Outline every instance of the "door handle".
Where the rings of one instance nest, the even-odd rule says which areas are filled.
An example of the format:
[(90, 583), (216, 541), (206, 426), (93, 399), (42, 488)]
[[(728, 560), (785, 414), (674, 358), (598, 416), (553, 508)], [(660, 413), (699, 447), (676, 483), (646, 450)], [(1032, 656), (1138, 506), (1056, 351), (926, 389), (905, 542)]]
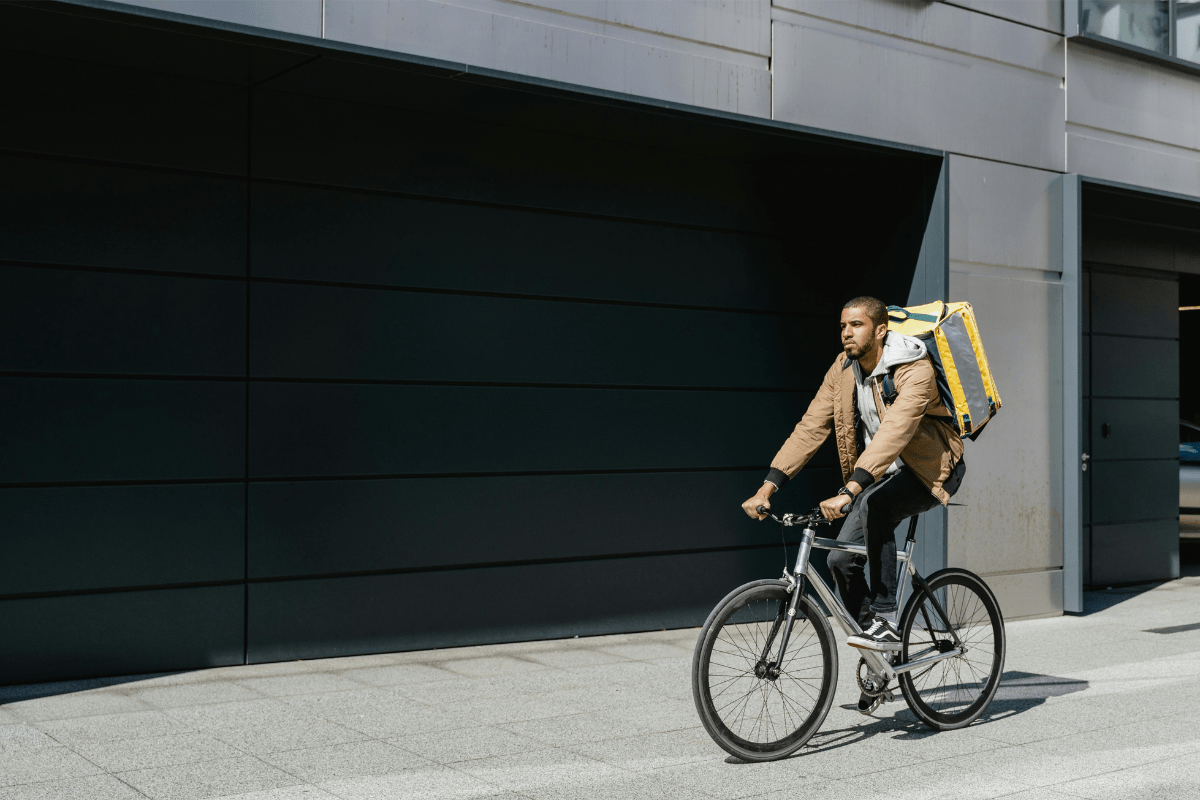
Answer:
[(1101, 429), (1102, 438), (1109, 438), (1111, 434), (1111, 425), (1107, 422), (1102, 424)]
[(1090, 459), (1090, 455), (1087, 453), (1082, 453), (1081, 458), (1082, 465), (1081, 469), (1086, 472), (1088, 468), (1088, 463)]

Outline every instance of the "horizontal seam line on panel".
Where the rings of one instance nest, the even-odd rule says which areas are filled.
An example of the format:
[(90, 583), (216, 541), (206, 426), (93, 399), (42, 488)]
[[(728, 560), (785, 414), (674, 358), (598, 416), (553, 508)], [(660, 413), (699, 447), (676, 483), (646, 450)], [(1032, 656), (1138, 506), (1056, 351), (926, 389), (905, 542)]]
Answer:
[(452, 205), (457, 205), (616, 222), (655, 227), (667, 227), (695, 231), (718, 233), (784, 241), (790, 238), (788, 234), (704, 225), (668, 220), (631, 217), (593, 212), (481, 200), (373, 187), (368, 187), (265, 176), (260, 175), (250, 177), (251, 188), (256, 184), (295, 187), (409, 199)]
[(549, 302), (575, 303), (723, 313), (745, 314), (786, 318), (799, 318), (806, 316), (801, 312), (779, 311), (731, 307), (676, 304), (665, 302), (545, 295), (498, 291), (413, 286), (266, 276), (252, 276), (229, 274), (218, 274), (45, 262), (36, 262), (0, 258), (0, 266), (83, 272), (122, 274), (169, 278), (192, 278), (242, 283), (248, 280), (252, 283), (340, 288), (460, 296), (489, 297)]
[(38, 269), (84, 272), (142, 275), (169, 278), (183, 277), (244, 283), (247, 279), (245, 275), (203, 273), (180, 271), (172, 271), (137, 268), (114, 267), (48, 262), (26, 261), (0, 258), (0, 266), (20, 267)]
[(811, 394), (811, 390), (784, 388), (682, 386), (627, 384), (572, 384), (529, 382), (427, 380), (415, 379), (317, 378), (245, 376), (163, 375), (136, 373), (83, 373), (8, 371), (0, 370), (0, 378), (80, 380), (172, 381), (266, 384), (288, 383), (306, 385), (359, 385), (500, 388), (524, 388), (570, 390), (724, 392), (776, 394), (781, 393)]
[[(1061, 283), (1061, 270), (1022, 267), (984, 262), (951, 259), (949, 272), (955, 274), (968, 275), (1005, 280), (1014, 280), (1043, 283), (1053, 285)], [(998, 276), (979, 272), (968, 269), (954, 269), (955, 264), (967, 266), (980, 266), (995, 270), (1001, 270), (1012, 275)], [(1052, 279), (1046, 275), (1053, 275)]]
[(246, 176), (238, 172), (223, 172), (105, 159), (91, 157), (23, 150), (8, 148), (0, 148), (0, 155), (50, 161), (89, 165), (113, 167), (140, 171), (227, 180), (240, 186), (246, 181)]
[(1088, 394), (1087, 397), (1092, 400), (1136, 400), (1159, 401), (1176, 401), (1180, 399), (1179, 396), (1114, 396), (1098, 394)]
[[(1066, 134), (1071, 135), (1071, 127), (1080, 128), (1101, 133), (1111, 134), (1119, 139), (1131, 139), (1176, 150), (1185, 151), (1193, 154), (1200, 153), (1200, 149), (1154, 139), (1139, 135), (1100, 127), (1067, 119), (1066, 124)], [(1110, 139), (1106, 140), (1093, 137), (1082, 136), (1081, 138), (1087, 138), (1107, 144), (1113, 144), (1121, 146), (1121, 142)], [(1151, 150), (1145, 150), (1145, 152), (1154, 152), (1157, 156), (1163, 153)]]
[(1145, 463), (1150, 462), (1173, 463), (1179, 461), (1178, 457), (1172, 458), (1093, 458), (1089, 459), (1092, 464), (1101, 463), (1109, 464), (1120, 463)]
[(1134, 225), (1187, 233), (1200, 236), (1200, 227), (1190, 227), (1158, 222), (1153, 222), (1111, 214), (1085, 213), (1081, 215), (1084, 220), (1092, 219), (1097, 220), (1125, 222)]
[(1025, 27), (1055, 36), (1059, 38), (1065, 38), (1062, 32), (1049, 29), (1021, 21), (1008, 18), (967, 6), (961, 5), (950, 0), (941, 0), (944, 4), (950, 6), (979, 15), (989, 17), (1009, 23)]
[[(631, 31), (671, 40), (686, 42), (706, 47), (769, 60), (769, 56), (755, 52), (678, 35), (583, 15), (551, 7), (541, 6), (518, 0), (501, 0), (514, 6), (594, 23), (601, 26)], [(653, 45), (646, 45), (616, 36), (602, 33), (598, 34), (573, 28), (564, 29), (592, 36), (598, 36), (630, 44), (656, 49)], [(497, 10), (497, 15), (539, 25), (547, 24), (534, 19), (501, 13)], [(693, 54), (663, 46), (657, 49), (661, 49), (703, 59), (717, 61), (715, 57)], [(472, 8), (468, 6), (457, 6), (461, 8)]]
[(1095, 258), (1082, 259), (1084, 270), (1090, 273), (1147, 279), (1178, 284), (1181, 272), (1102, 261)]
[(430, 294), (497, 298), (569, 303), (658, 308), (664, 309), (774, 316), (786, 318), (800, 318), (806, 315), (801, 312), (794, 312), (714, 306), (691, 305), (646, 301), (531, 294), (499, 291), (410, 286), (267, 276), (249, 276), (250, 283), (293, 285)]
[[(867, 33), (885, 38), (909, 43), (1005, 67), (1061, 80), (1064, 76), (1036, 68), (1004, 61), (999, 59), (931, 42), (927, 42), (888, 32), (851, 23), (836, 20), (780, 6), (771, 5), (772, 19), (776, 9), (787, 13), (818, 20), (825, 23)], [(1033, 26), (1025, 26), (1062, 39), (1062, 34), (1054, 34)], [(984, 15), (995, 19), (1014, 24), (1020, 24), (1007, 19), (988, 15)], [(783, 18), (784, 24), (792, 24)]]
[(1087, 331), (1083, 332), (1090, 336), (1110, 338), (1121, 338), (1143, 340), (1179, 341), (1179, 337), (1158, 336), (1134, 334), (1100, 332), (1096, 331)]
[[(241, 475), (223, 478), (101, 480), (5, 482), (0, 483), (0, 489), (33, 489), (122, 487), (196, 485), (258, 483), (433, 479), (472, 478), (538, 477), (604, 475), (733, 472), (767, 470), (767, 466), (675, 467), (560, 470), (436, 473), (393, 473), (303, 476), (255, 476), (248, 478)], [(832, 470), (834, 466), (810, 465), (805, 470)]]
[(1134, 519), (1130, 520), (1097, 522), (1094, 520), (1088, 523), (1088, 526), (1093, 528), (1100, 527), (1111, 527), (1152, 522), (1175, 522), (1179, 520), (1178, 515), (1174, 517)]
[(1010, 166), (1020, 167), (1026, 169), (1040, 171), (1060, 176), (1066, 174), (1063, 170), (1026, 164), (1022, 162), (1008, 160), (953, 150), (946, 150), (951, 155)]
[(228, 580), (187, 582), (164, 584), (155, 584), (115, 587), (62, 590), (4, 594), (0, 595), (0, 601), (38, 599), (121, 593), (233, 586), (241, 586), (246, 582), (241, 578)]
[[(526, 477), (609, 475), (733, 472), (763, 470), (762, 466), (748, 466), (631, 468), (564, 470), (536, 470), (492, 472), (426, 473), (373, 474), (318, 476), (256, 476), (248, 479), (250, 483), (382, 480)], [(833, 469), (833, 467), (810, 466), (805, 469)]]
[[(261, 584), (396, 575), (435, 572), (452, 572), (473, 569), (485, 569), (548, 565), (610, 560), (616, 560), (756, 550), (781, 547), (781, 544), (765, 543), (749, 545), (735, 545), (719, 547), (581, 556), (570, 556), (555, 558), (485, 562), (417, 567), (326, 573), (309, 575), (249, 578), (249, 584)], [(793, 546), (798, 546), (799, 540), (787, 542)]]
[(1014, 570), (991, 572), (982, 572), (978, 573), (980, 577), (991, 577), (1030, 574), (1043, 574), (1051, 572), (1062, 572), (1063, 566), (1052, 566), (1050, 567), (1044, 567), (1018, 570)]

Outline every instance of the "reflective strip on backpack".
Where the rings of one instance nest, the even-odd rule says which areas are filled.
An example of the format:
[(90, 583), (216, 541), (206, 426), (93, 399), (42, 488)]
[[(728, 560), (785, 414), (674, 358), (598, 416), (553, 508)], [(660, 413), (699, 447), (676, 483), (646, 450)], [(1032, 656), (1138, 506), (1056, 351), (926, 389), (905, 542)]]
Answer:
[[(975, 350), (966, 323), (961, 314), (953, 314), (941, 323), (938, 329), (938, 338), (943, 340), (950, 356), (944, 365), (952, 391), (956, 384), (961, 388), (961, 398), (956, 396), (956, 405), (960, 418), (965, 411), (970, 420), (981, 421), (987, 420), (991, 410), (987, 391), (984, 385), (981, 367), (976, 358)], [(969, 434), (968, 420), (960, 434)]]

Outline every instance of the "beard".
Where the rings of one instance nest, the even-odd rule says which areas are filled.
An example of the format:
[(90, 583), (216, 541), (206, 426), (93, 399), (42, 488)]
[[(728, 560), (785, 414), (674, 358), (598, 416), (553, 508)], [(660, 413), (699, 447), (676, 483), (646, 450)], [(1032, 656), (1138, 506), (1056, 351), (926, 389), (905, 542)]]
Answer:
[(865, 351), (854, 343), (850, 342), (851, 343), (844, 343), (843, 347), (848, 359), (854, 361), (856, 361), (861, 358)]

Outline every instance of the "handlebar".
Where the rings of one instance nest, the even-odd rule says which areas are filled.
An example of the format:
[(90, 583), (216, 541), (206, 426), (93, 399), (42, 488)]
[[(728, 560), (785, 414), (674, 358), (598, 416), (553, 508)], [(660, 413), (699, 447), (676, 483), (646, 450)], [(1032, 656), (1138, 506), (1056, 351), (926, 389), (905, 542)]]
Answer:
[[(806, 515), (785, 514), (781, 517), (774, 515), (770, 508), (764, 505), (759, 505), (756, 510), (759, 514), (764, 514), (779, 523), (787, 525), (808, 524), (828, 524), (833, 522), (825, 518), (819, 507), (815, 508)], [(847, 514), (853, 505), (849, 503), (841, 508), (843, 514)]]

